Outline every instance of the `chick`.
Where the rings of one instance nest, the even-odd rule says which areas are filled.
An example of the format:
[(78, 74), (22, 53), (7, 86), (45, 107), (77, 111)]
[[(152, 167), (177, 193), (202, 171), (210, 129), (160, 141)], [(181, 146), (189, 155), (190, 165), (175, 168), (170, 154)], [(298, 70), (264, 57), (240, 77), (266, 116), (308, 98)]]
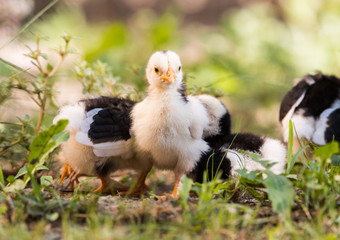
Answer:
[(193, 169), (203, 153), (209, 149), (208, 143), (203, 140), (203, 130), (208, 127), (209, 121), (208, 112), (202, 103), (196, 98), (185, 95), (185, 87), (182, 81), (183, 77), (181, 62), (179, 56), (175, 53), (171, 51), (161, 51), (154, 53), (150, 58), (146, 70), (146, 74), (149, 85), (146, 98), (135, 106), (131, 112), (132, 120), (132, 126), (131, 131), (134, 138), (137, 151), (150, 155), (156, 168), (173, 171), (175, 175), (175, 184), (171, 196), (178, 197), (178, 189), (182, 176)]
[[(107, 118), (102, 122), (103, 118), (98, 118), (101, 122), (100, 126), (96, 126), (101, 129), (105, 129), (105, 132), (115, 132), (117, 136), (110, 136), (110, 140), (118, 142), (122, 140), (127, 147), (131, 141), (124, 140), (130, 138), (129, 131), (131, 123), (129, 120), (129, 114), (135, 103), (127, 99), (116, 98), (112, 97), (100, 97), (98, 98), (88, 99), (80, 101), (78, 103), (61, 108), (59, 113), (54, 120), (55, 123), (60, 119), (68, 119), (69, 123), (67, 127), (71, 134), (70, 139), (62, 145), (60, 153), (60, 158), (64, 164), (63, 172), (59, 182), (61, 183), (66, 175), (71, 173), (71, 189), (74, 181), (78, 182), (76, 176), (83, 175), (98, 176), (101, 181), (101, 185), (95, 192), (108, 191), (110, 180), (110, 174), (115, 171), (123, 169), (131, 169), (142, 173), (140, 178), (145, 178), (143, 174), (146, 170), (148, 173), (152, 166), (150, 162), (144, 160), (141, 164), (134, 156), (134, 152), (124, 148), (117, 149), (111, 148), (112, 154), (105, 154), (107, 148), (110, 148), (110, 144), (107, 143), (107, 138), (100, 136), (93, 140), (97, 143), (95, 148), (93, 148), (93, 143), (88, 141), (87, 132), (89, 128), (90, 120), (93, 120), (93, 116), (101, 116), (105, 111), (100, 114), (97, 113), (104, 109), (109, 109), (110, 113), (115, 115), (115, 123), (109, 122)], [(143, 180), (138, 180), (136, 187), (136, 191), (141, 191), (146, 187)], [(119, 123), (120, 128), (113, 128)], [(92, 128), (91, 131), (94, 131), (98, 128)]]
[(289, 121), (292, 121), (294, 129), (294, 136), (293, 149), (295, 153), (300, 148), (299, 139), (319, 145), (323, 145), (333, 140), (340, 141), (340, 79), (334, 76), (323, 75), (321, 72), (314, 75), (307, 75), (300, 80), (285, 96), (281, 103), (279, 119), (281, 123), (284, 141), (288, 143), (289, 127)]

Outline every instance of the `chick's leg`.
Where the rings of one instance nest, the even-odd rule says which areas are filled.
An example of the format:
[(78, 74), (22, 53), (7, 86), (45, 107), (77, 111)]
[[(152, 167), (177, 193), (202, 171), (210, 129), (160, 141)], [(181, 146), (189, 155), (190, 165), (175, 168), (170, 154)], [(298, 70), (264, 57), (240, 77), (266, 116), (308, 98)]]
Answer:
[(141, 196), (143, 195), (145, 190), (150, 191), (150, 189), (145, 183), (146, 178), (151, 169), (151, 167), (146, 170), (142, 171), (142, 172), (138, 178), (138, 179), (134, 187), (130, 193), (130, 191), (124, 192), (120, 192), (120, 195), (132, 195), (139, 194)]
[(62, 172), (59, 182), (60, 185), (62, 183), (66, 176), (67, 174), (68, 176), (71, 168), (66, 162), (65, 165), (64, 164)]
[(181, 181), (181, 177), (180, 177), (176, 175), (176, 178), (173, 190), (172, 190), (171, 194), (167, 194), (158, 196), (158, 198), (162, 200), (166, 200), (170, 197), (176, 199), (178, 199), (179, 196), (178, 191), (179, 186)]
[(139, 192), (142, 195), (144, 192), (144, 190), (150, 191), (150, 189), (145, 183), (146, 178), (151, 169), (150, 167), (150, 169), (143, 171), (139, 177), (137, 181), (136, 186), (134, 190), (135, 192)]
[(109, 190), (109, 183), (106, 177), (102, 176), (100, 176), (101, 184), (95, 191), (95, 193), (106, 192)]
[(61, 184), (67, 175), (68, 177), (69, 175), (69, 183), (65, 188), (67, 189), (69, 186), (70, 190), (73, 190), (75, 185), (75, 184), (79, 184), (79, 181), (77, 172), (74, 169), (73, 171), (70, 165), (66, 163), (63, 168), (61, 178), (60, 177), (59, 184)]
[(179, 197), (178, 190), (179, 185), (181, 180), (181, 178), (176, 178), (176, 179), (173, 190), (170, 196), (174, 198), (178, 198)]

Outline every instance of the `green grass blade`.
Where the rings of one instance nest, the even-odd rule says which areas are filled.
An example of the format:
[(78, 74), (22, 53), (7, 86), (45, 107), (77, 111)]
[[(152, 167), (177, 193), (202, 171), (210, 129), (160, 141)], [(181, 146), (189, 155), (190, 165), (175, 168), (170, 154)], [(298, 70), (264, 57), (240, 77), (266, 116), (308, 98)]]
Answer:
[(309, 146), (304, 146), (302, 147), (298, 150), (296, 154), (293, 155), (289, 163), (291, 163), (287, 166), (286, 173), (288, 174), (290, 173), (296, 162), (298, 158), (301, 154), (301, 153), (305, 151), (305, 149)]
[(33, 77), (36, 78), (37, 76), (27, 71), (29, 70), (27, 68), (26, 70), (12, 63), (7, 61), (2, 58), (0, 58), (0, 62), (1, 62), (6, 65), (10, 67), (19, 72), (23, 72), (27, 73)]
[(289, 134), (288, 141), (287, 158), (287, 166), (286, 173), (288, 174), (292, 168), (293, 164), (294, 165), (292, 161), (293, 159), (293, 125), (291, 120), (290, 119), (289, 126)]
[(5, 183), (4, 177), (1, 165), (0, 166), (0, 181), (2, 187), (3, 185), (4, 187)]
[(25, 31), (40, 17), (48, 10), (56, 4), (59, 0), (54, 0), (50, 3), (38, 13), (28, 22), (16, 33), (12, 39), (11, 39), (0, 48), (0, 50), (7, 46), (11, 43), (21, 34)]

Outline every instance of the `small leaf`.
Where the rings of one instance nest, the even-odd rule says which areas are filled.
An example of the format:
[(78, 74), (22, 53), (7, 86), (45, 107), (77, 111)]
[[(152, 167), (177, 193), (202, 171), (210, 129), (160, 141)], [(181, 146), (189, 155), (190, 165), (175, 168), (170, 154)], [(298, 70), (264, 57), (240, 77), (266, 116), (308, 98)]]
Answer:
[(6, 192), (17, 192), (23, 190), (25, 188), (25, 184), (23, 180), (19, 179), (16, 180), (11, 184), (5, 188), (6, 190)]
[(294, 202), (295, 191), (291, 182), (285, 177), (281, 175), (276, 175), (269, 170), (265, 170), (267, 177), (263, 182), (268, 192), (268, 196), (272, 203), (273, 210), (279, 214), (283, 220), (286, 220), (290, 215), (291, 208)]
[[(25, 166), (20, 169), (15, 177), (16, 178), (20, 178), (18, 177), (22, 176), (27, 173), (27, 166)], [(49, 170), (46, 166), (42, 165), (37, 165), (36, 170), (40, 171), (41, 170)]]
[(320, 157), (322, 159), (327, 159), (331, 157), (333, 155), (337, 153), (339, 153), (339, 143), (335, 141), (320, 147), (315, 148), (314, 155)]
[(6, 180), (10, 183), (16, 182), (15, 181), (15, 180), (14, 176), (11, 175), (7, 177)]
[(53, 177), (51, 176), (42, 176), (40, 179), (40, 181), (41, 185), (45, 186), (49, 186), (52, 182), (53, 181)]
[(183, 202), (186, 203), (189, 197), (189, 193), (191, 189), (193, 181), (193, 180), (185, 176), (184, 176), (182, 180), (182, 187), (179, 192), (179, 194)]
[(298, 180), (298, 176), (295, 174), (290, 174), (285, 176), (289, 179)]
[(255, 198), (261, 202), (264, 202), (264, 200), (263, 196), (259, 193), (252, 187), (247, 187), (246, 189), (248, 193), (249, 193)]
[(24, 166), (21, 168), (20, 169), (15, 177), (16, 179), (26, 174), (27, 172), (27, 166)]
[[(45, 155), (53, 150), (56, 146), (56, 142), (51, 141), (51, 140), (55, 135), (59, 133), (67, 126), (68, 122), (67, 120), (61, 120), (55, 125), (53, 125), (47, 130), (40, 132), (38, 136), (33, 140), (31, 145), (30, 148), (29, 162), (30, 162), (34, 159), (39, 159), (44, 155)], [(61, 138), (65, 140), (66, 137)]]
[(48, 63), (47, 68), (47, 72), (49, 73), (53, 70), (53, 66), (52, 65)]
[(58, 146), (69, 138), (69, 134), (67, 131), (63, 133), (63, 129), (67, 126), (68, 122), (67, 120), (59, 120), (56, 125), (53, 125), (48, 129), (44, 131), (40, 132), (38, 136), (34, 138), (29, 148), (30, 149), (30, 153), (28, 157), (29, 165), (33, 164), (32, 169), (29, 170), (25, 176), (24, 180), (26, 185), (31, 179), (33, 184), (35, 184), (32, 178), (37, 170), (41, 166), (45, 163), (46, 159), (51, 152)]
[(46, 214), (46, 219), (52, 222), (56, 221), (59, 217), (59, 213), (57, 212), (52, 213)]
[(298, 158), (303, 151), (307, 148), (308, 148), (308, 146), (304, 146), (302, 147), (291, 157), (289, 158), (291, 159), (288, 163), (287, 161), (287, 165), (286, 174), (289, 174), (293, 168)]
[(335, 166), (340, 166), (340, 154), (335, 154), (331, 156), (332, 165)]
[(340, 166), (332, 166), (330, 170), (329, 177), (332, 178), (337, 175), (338, 175), (340, 170)]

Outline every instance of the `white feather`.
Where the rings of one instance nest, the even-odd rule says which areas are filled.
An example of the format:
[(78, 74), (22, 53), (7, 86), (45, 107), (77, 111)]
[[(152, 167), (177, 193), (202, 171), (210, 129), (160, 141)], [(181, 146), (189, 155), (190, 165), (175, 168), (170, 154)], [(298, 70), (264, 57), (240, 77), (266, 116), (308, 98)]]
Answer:
[(89, 117), (93, 117), (94, 115), (99, 114), (97, 113), (103, 109), (104, 108), (96, 108), (92, 109), (86, 113), (86, 115), (89, 119)]
[(93, 145), (93, 150), (96, 156), (101, 157), (122, 157), (123, 159), (127, 159), (133, 155), (132, 150), (132, 141), (131, 139), (127, 140), (128, 141), (123, 140), (112, 142), (107, 142)]
[(193, 96), (200, 100), (206, 108), (209, 115), (209, 122), (208, 126), (204, 129), (203, 136), (204, 138), (208, 136), (212, 136), (218, 134), (220, 130), (219, 122), (221, 117), (225, 114), (227, 113), (227, 109), (225, 107), (217, 98), (207, 95), (200, 95), (196, 96)]
[(93, 109), (86, 113), (86, 117), (83, 121), (81, 125), (80, 131), (85, 132), (83, 133), (88, 133), (88, 132), (90, 128), (90, 126), (93, 122), (93, 116), (97, 114), (101, 109), (102, 111), (102, 108), (96, 108), (94, 109)]
[(263, 145), (260, 150), (262, 157), (263, 160), (268, 160), (272, 163), (276, 163), (275, 165), (271, 167), (271, 171), (276, 174), (281, 174), (285, 172), (285, 168), (287, 157), (286, 159), (287, 155), (286, 147), (278, 140), (273, 139), (269, 138), (265, 138), (265, 141)]
[[(313, 134), (315, 130), (315, 118), (311, 116), (308, 117), (304, 116), (304, 110), (300, 109), (299, 111), (295, 113), (293, 117), (291, 119), (294, 129), (293, 131), (295, 136), (299, 138), (304, 138), (308, 140), (309, 141), (311, 141)], [(285, 141), (288, 141), (288, 134), (286, 139), (285, 137)], [(289, 128), (285, 130), (289, 132)]]
[(82, 123), (85, 118), (86, 117), (84, 104), (80, 102), (77, 103), (72, 105), (70, 105), (64, 106), (60, 108), (59, 113), (53, 120), (53, 124), (56, 124), (59, 120), (64, 119), (68, 120), (69, 122), (67, 126), (67, 129), (72, 129), (76, 131), (80, 129)]
[(327, 143), (325, 137), (325, 133), (326, 129), (328, 126), (328, 118), (331, 113), (337, 109), (338, 108), (329, 108), (322, 112), (322, 113), (316, 124), (316, 130), (312, 137), (312, 140), (315, 144), (320, 145), (324, 145)]
[(79, 131), (76, 133), (76, 137), (75, 137), (77, 142), (84, 145), (93, 147), (93, 143), (89, 138), (87, 132)]
[[(277, 163), (269, 169), (276, 174), (280, 174), (284, 173), (285, 169), (286, 161), (286, 147), (278, 140), (273, 139), (269, 138), (265, 138), (264, 143), (260, 149), (260, 155), (262, 156), (260, 160), (266, 160), (272, 163)], [(231, 162), (231, 169), (232, 167), (231, 174), (233, 176), (237, 176), (238, 174), (235, 170), (242, 169), (247, 169), (247, 171), (262, 170), (266, 169), (258, 162), (253, 160), (248, 154), (236, 151), (238, 150), (224, 148), (220, 150), (227, 152), (226, 156)]]
[(289, 122), (292, 118), (294, 113), (295, 113), (296, 108), (302, 101), (304, 97), (306, 92), (304, 92), (293, 105), (289, 111), (288, 111), (286, 115), (282, 120), (281, 122), (283, 131), (283, 137), (285, 142), (288, 142), (289, 132)]

